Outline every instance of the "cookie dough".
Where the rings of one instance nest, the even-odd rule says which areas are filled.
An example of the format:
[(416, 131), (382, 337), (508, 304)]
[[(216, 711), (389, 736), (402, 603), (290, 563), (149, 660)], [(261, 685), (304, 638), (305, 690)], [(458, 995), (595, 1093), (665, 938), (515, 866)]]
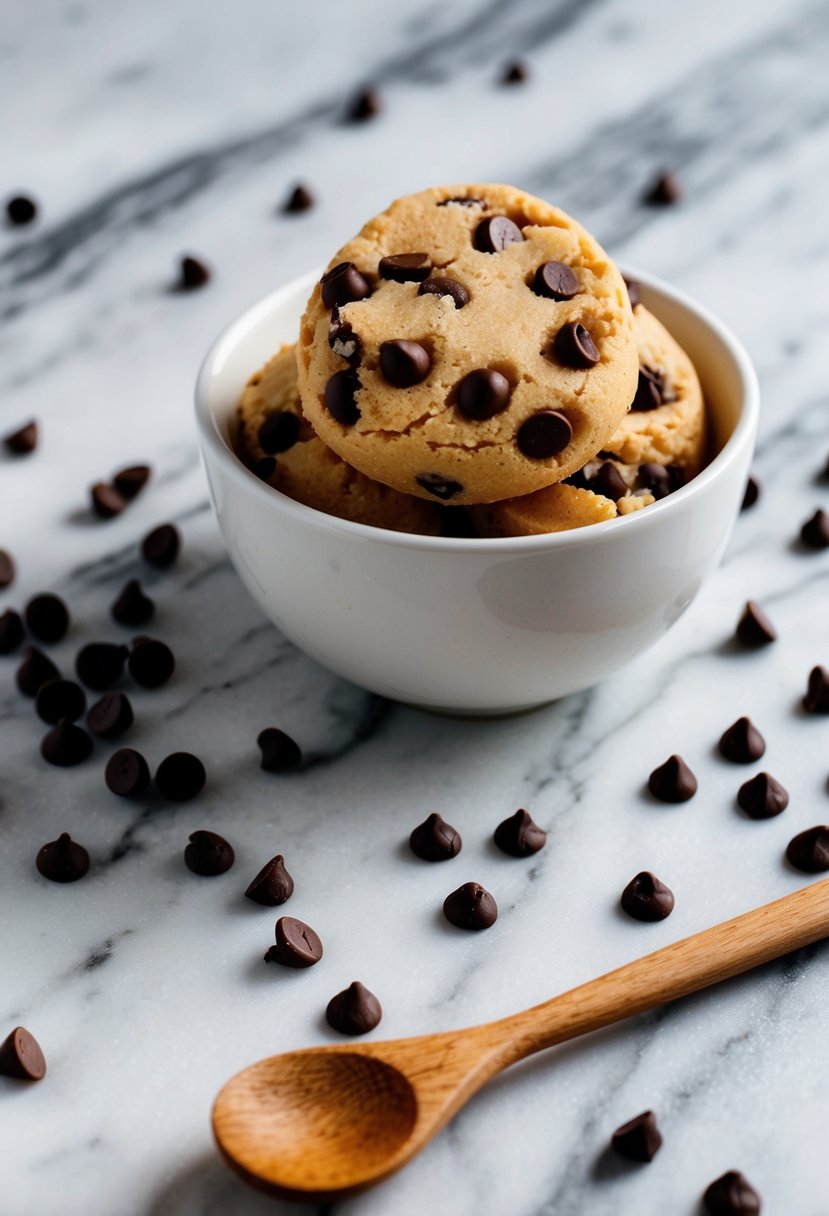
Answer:
[(397, 200), (340, 250), (311, 296), (302, 321), (298, 353), (299, 385), (305, 413), (323, 442), (371, 479), (427, 500), (459, 504), (489, 502), (534, 492), (581, 468), (615, 433), (637, 391), (638, 361), (628, 292), (617, 269), (594, 239), (577, 222), (550, 204), (509, 186), (489, 184), (434, 188)]
[(621, 487), (608, 480), (603, 494), (588, 488), (567, 483), (557, 483), (528, 495), (492, 504), (467, 508), (481, 537), (534, 535), (572, 530), (631, 513), (655, 502), (654, 496), (647, 488), (639, 488), (636, 469), (611, 462), (594, 462), (598, 464), (611, 464), (619, 477), (625, 474)]

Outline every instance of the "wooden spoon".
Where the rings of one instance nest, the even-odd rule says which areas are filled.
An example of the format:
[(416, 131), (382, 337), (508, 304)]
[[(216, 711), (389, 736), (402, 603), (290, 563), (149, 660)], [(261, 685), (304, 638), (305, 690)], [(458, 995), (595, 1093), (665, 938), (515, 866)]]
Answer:
[(212, 1111), (213, 1130), (220, 1149), (231, 1166), (253, 1185), (287, 1198), (313, 1200), (336, 1199), (357, 1192), (391, 1175), (420, 1151), (477, 1090), (503, 1068), (531, 1054), (689, 994), (829, 936), (829, 880), (824, 880), (648, 955), (527, 1011), (473, 1028), (394, 1041), (349, 1044), (294, 1051), (260, 1061), (235, 1075), (219, 1093)]

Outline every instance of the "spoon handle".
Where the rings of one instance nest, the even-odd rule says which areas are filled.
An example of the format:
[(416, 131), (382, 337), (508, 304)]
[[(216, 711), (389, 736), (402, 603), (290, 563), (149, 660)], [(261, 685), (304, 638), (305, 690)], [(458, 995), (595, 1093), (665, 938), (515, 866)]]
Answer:
[(643, 1012), (732, 977), (829, 936), (829, 879), (811, 884), (784, 897), (670, 945), (530, 1009), (489, 1025), (493, 1040), (501, 1042), (499, 1068), (535, 1052)]

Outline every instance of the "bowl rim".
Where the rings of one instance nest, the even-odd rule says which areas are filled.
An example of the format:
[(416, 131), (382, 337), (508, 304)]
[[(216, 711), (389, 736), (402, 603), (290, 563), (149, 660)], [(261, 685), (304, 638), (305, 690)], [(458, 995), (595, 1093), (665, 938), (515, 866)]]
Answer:
[(719, 452), (700, 473), (679, 490), (641, 510), (571, 530), (525, 536), (492, 538), (433, 536), (401, 532), (339, 518), (293, 500), (265, 482), (247, 468), (226, 441), (209, 400), (211, 382), (252, 329), (301, 289), (310, 293), (322, 272), (322, 267), (298, 276), (253, 304), (228, 324), (211, 344), (201, 364), (195, 386), (196, 417), (203, 447), (211, 450), (242, 491), (259, 497), (273, 510), (329, 532), (399, 548), (451, 554), (510, 555), (605, 543), (621, 528), (645, 530), (659, 525), (662, 516), (703, 493), (712, 481), (725, 476), (755, 437), (759, 418), (759, 385), (755, 369), (743, 344), (725, 323), (688, 293), (656, 276), (617, 262), (624, 279), (633, 280), (674, 302), (713, 333), (730, 354), (742, 386), (742, 408), (734, 430)]

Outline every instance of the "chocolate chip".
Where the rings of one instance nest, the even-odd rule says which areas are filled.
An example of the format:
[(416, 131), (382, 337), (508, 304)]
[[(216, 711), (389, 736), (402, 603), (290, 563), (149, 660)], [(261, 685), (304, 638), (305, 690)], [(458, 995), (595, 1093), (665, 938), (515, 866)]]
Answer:
[(150, 783), (150, 772), (146, 761), (140, 753), (131, 748), (121, 748), (110, 757), (105, 770), (105, 782), (110, 791), (120, 797), (133, 797), (141, 795)]
[(829, 826), (819, 825), (801, 832), (790, 841), (786, 850), (786, 858), (793, 867), (804, 873), (817, 873), (829, 870)]
[(506, 66), (501, 76), (501, 83), (507, 85), (512, 85), (525, 83), (529, 77), (529, 72), (526, 65), (523, 61), (517, 60)]
[(382, 1017), (382, 1009), (377, 997), (358, 981), (354, 981), (350, 986), (333, 997), (329, 1002), (326, 1009), (326, 1020), (331, 1027), (340, 1033), (351, 1036), (364, 1035), (377, 1027)]
[(537, 295), (559, 301), (569, 300), (581, 292), (581, 284), (577, 275), (569, 265), (556, 261), (548, 261), (539, 266), (535, 273), (533, 281), (533, 290)]
[(40, 752), (44, 760), (56, 767), (72, 767), (86, 760), (92, 752), (92, 740), (84, 729), (65, 719), (60, 719), (54, 727), (41, 739)]
[(36, 647), (28, 647), (23, 660), (16, 673), (16, 682), (19, 690), (24, 696), (35, 697), (41, 686), (48, 681), (60, 679), (60, 672), (53, 662), (40, 650)]
[(462, 308), (469, 302), (469, 295), (467, 289), (457, 280), (448, 276), (432, 275), (421, 284), (418, 294), (423, 295), (430, 294), (438, 296), (448, 296), (452, 299), (456, 309)]
[(605, 461), (590, 480), (590, 489), (595, 493), (610, 499), (615, 502), (626, 494), (628, 488), (615, 463), (611, 461)]
[(10, 454), (18, 456), (30, 455), (36, 448), (38, 440), (38, 427), (35, 419), (11, 433), (6, 435), (3, 441), (5, 447)]
[(206, 773), (204, 765), (196, 756), (186, 752), (177, 752), (169, 755), (160, 763), (155, 775), (155, 784), (162, 797), (175, 802), (189, 801), (200, 793), (206, 783)]
[(633, 401), (629, 409), (634, 412), (647, 412), (657, 408), (663, 404), (662, 389), (662, 379), (658, 374), (648, 367), (640, 366), (638, 376), (637, 386)]
[(330, 309), (367, 298), (371, 295), (371, 285), (352, 262), (345, 261), (338, 264), (324, 274), (320, 280), (323, 305)]
[(522, 242), (524, 238), (520, 228), (510, 219), (504, 215), (498, 215), (482, 220), (478, 225), (475, 232), (474, 241), (475, 248), (479, 251), (490, 254), (505, 250), (510, 244)]
[(467, 418), (477, 421), (485, 420), (503, 411), (508, 407), (512, 390), (509, 381), (499, 372), (490, 368), (478, 368), (468, 373), (457, 385), (457, 407)]
[(128, 581), (111, 607), (111, 615), (119, 624), (130, 627), (135, 627), (145, 624), (155, 613), (155, 604), (144, 592), (138, 579), (133, 579)]
[(158, 688), (169, 680), (175, 668), (175, 660), (172, 650), (163, 642), (151, 638), (141, 637), (133, 641), (128, 660), (128, 670), (134, 681), (144, 688)]
[(418, 252), (386, 256), (381, 259), (378, 265), (378, 272), (381, 278), (401, 283), (410, 282), (423, 282), (430, 274), (432, 267), (428, 254)]
[(209, 267), (201, 260), (191, 255), (186, 255), (181, 257), (179, 265), (179, 279), (177, 284), (178, 290), (189, 291), (201, 288), (209, 281), (211, 274)]
[(86, 720), (88, 728), (95, 734), (103, 738), (112, 739), (119, 737), (133, 724), (134, 716), (130, 701), (124, 693), (118, 692), (105, 693), (90, 709)]
[(418, 857), (425, 861), (434, 862), (451, 859), (459, 853), (462, 846), (461, 835), (437, 813), (432, 813), (412, 831), (409, 840), (411, 851)]
[(300, 428), (300, 419), (298, 415), (288, 410), (280, 410), (272, 413), (266, 418), (259, 428), (257, 435), (259, 446), (268, 454), (273, 454), (285, 452), (295, 445), (298, 440)]
[(346, 120), (355, 123), (368, 121), (379, 115), (382, 110), (382, 102), (378, 91), (374, 88), (369, 86), (362, 89), (351, 98), (346, 110)]
[(641, 303), (641, 290), (639, 281), (624, 279), (625, 285), (627, 289), (630, 305), (633, 310)]
[(740, 509), (743, 511), (751, 509), (757, 502), (761, 492), (761, 484), (754, 476), (750, 476), (746, 484), (744, 495)]
[(354, 331), (350, 323), (342, 319), (339, 312), (339, 308), (335, 306), (332, 311), (329, 327), (328, 338), (329, 345), (334, 354), (343, 359), (353, 367), (359, 366), (362, 358), (362, 345), (358, 335)]
[(251, 468), (255, 475), (260, 479), (268, 483), (275, 472), (277, 462), (274, 457), (269, 456), (253, 462)]
[(56, 679), (42, 684), (37, 693), (35, 706), (38, 716), (44, 721), (50, 724), (55, 724), (62, 719), (74, 721), (81, 717), (86, 708), (86, 697), (82, 687), (73, 681), (65, 679)]
[(167, 568), (175, 562), (179, 554), (181, 539), (178, 529), (172, 524), (162, 524), (149, 532), (143, 539), (141, 549), (143, 558), (150, 564), (159, 568)]
[(789, 795), (783, 786), (769, 773), (761, 772), (744, 783), (740, 788), (737, 795), (738, 806), (751, 818), (759, 820), (773, 817), (783, 812), (789, 804)]
[(800, 538), (803, 544), (812, 549), (821, 550), (829, 548), (829, 514), (819, 508), (811, 518), (802, 525), (800, 532)]
[(283, 214), (298, 214), (313, 208), (315, 201), (314, 195), (304, 183), (298, 183), (291, 190), (282, 207)]
[(41, 875), (51, 881), (63, 883), (73, 882), (82, 878), (88, 871), (90, 862), (89, 855), (85, 848), (72, 840), (68, 833), (62, 833), (57, 839), (42, 846), (36, 857), (36, 866)]
[(719, 751), (724, 758), (734, 763), (746, 764), (754, 762), (763, 756), (766, 746), (763, 737), (747, 716), (738, 719), (724, 732), (719, 741)]
[(456, 927), (469, 930), (483, 930), (495, 923), (498, 913), (496, 901), (490, 893), (478, 883), (468, 881), (445, 898), (443, 906), (444, 916)]
[(5, 550), (0, 549), (0, 588), (4, 588), (10, 585), (14, 580), (16, 572), (14, 560), (10, 554)]
[(37, 217), (37, 205), (33, 199), (24, 195), (18, 195), (7, 200), (5, 206), (7, 219), (10, 224), (16, 226), (23, 226), (29, 224)]
[(292, 968), (305, 968), (315, 965), (323, 957), (323, 946), (321, 940), (312, 928), (300, 920), (290, 917), (281, 917), (276, 921), (275, 932), (276, 944), (268, 950), (265, 956), (265, 962), (276, 962)]
[(493, 838), (497, 847), (510, 856), (521, 858), (535, 854), (543, 848), (547, 839), (547, 833), (535, 823), (528, 811), (520, 809), (500, 823), (495, 830)]
[(102, 519), (111, 519), (121, 514), (127, 506), (127, 501), (113, 486), (107, 483), (100, 482), (93, 485), (90, 489), (91, 506), (93, 513)]
[(25, 607), (25, 619), (27, 628), (40, 642), (53, 643), (61, 640), (65, 635), (69, 626), (69, 612), (63, 600), (51, 593), (43, 593), (32, 598)]
[(671, 205), (679, 201), (682, 196), (682, 189), (676, 176), (670, 172), (665, 172), (658, 175), (646, 189), (643, 195), (643, 202), (648, 205), (659, 206)]
[(613, 1132), (611, 1141), (613, 1149), (622, 1156), (630, 1160), (646, 1163), (650, 1162), (663, 1143), (662, 1137), (657, 1126), (656, 1119), (653, 1111), (647, 1110), (620, 1126)]
[(283, 855), (276, 855), (260, 870), (245, 891), (245, 897), (262, 906), (278, 906), (284, 904), (294, 892), (294, 882), (284, 865)]
[(145, 487), (151, 476), (152, 470), (148, 465), (136, 465), (121, 469), (113, 476), (113, 485), (120, 495), (128, 501), (132, 501), (141, 491)]
[(11, 653), (20, 645), (24, 638), (25, 632), (23, 621), (19, 613), (13, 609), (6, 609), (0, 616), (0, 655), (6, 655)]
[(637, 474), (639, 482), (641, 488), (649, 490), (657, 501), (666, 497), (677, 488), (671, 469), (679, 466), (665, 466), (649, 462), (639, 466)]
[(352, 369), (336, 372), (328, 381), (325, 388), (325, 404), (332, 417), (344, 426), (354, 425), (360, 417), (360, 410), (356, 400), (356, 394), (361, 387), (358, 374)]
[(261, 759), (260, 764), (262, 769), (269, 772), (281, 772), (297, 768), (301, 765), (302, 755), (300, 747), (288, 734), (277, 728), (264, 728), (257, 737), (257, 744), (261, 752)]
[(829, 713), (829, 670), (822, 666), (818, 665), (811, 670), (808, 680), (807, 690), (802, 703), (805, 711), (812, 714), (820, 714)]
[(97, 691), (102, 691), (111, 687), (121, 677), (129, 652), (125, 646), (112, 643), (90, 643), (81, 648), (76, 658), (75, 669), (78, 677), (87, 687)]
[(422, 382), (428, 375), (431, 368), (431, 355), (420, 343), (408, 340), (398, 339), (383, 342), (380, 346), (380, 369), (385, 380), (394, 387), (407, 388)]
[(39, 1081), (44, 1077), (46, 1070), (46, 1062), (42, 1051), (34, 1036), (22, 1026), (14, 1028), (0, 1045), (0, 1075), (20, 1080)]
[(442, 500), (448, 500), (464, 490), (461, 483), (436, 473), (418, 474), (415, 479), (418, 485), (429, 493)]
[(748, 648), (758, 648), (768, 645), (777, 639), (777, 632), (769, 619), (755, 601), (748, 601), (736, 629), (737, 640), (744, 646)]
[(189, 870), (198, 876), (217, 876), (229, 870), (234, 862), (235, 856), (231, 845), (221, 836), (211, 831), (200, 830), (189, 834), (189, 842), (184, 851), (184, 861)]
[(455, 205), (464, 207), (475, 208), (482, 207), (486, 205), (483, 199), (475, 197), (458, 196), (439, 201), (436, 205), (440, 207), (453, 206)]
[(523, 454), (532, 459), (545, 459), (554, 455), (566, 448), (572, 437), (572, 426), (564, 414), (555, 410), (544, 410), (532, 415), (522, 423), (516, 435), (516, 443)]
[(703, 1202), (706, 1211), (712, 1216), (759, 1216), (761, 1209), (761, 1198), (742, 1173), (738, 1171), (728, 1171), (709, 1185), (704, 1193)]
[(600, 359), (600, 355), (591, 335), (584, 325), (576, 321), (566, 323), (557, 333), (554, 342), (554, 352), (559, 361), (566, 366), (575, 369), (588, 369), (596, 365)]
[(624, 889), (621, 896), (621, 906), (626, 913), (633, 918), (645, 922), (655, 922), (665, 919), (673, 910), (675, 903), (673, 892), (651, 872), (643, 871), (636, 875)]
[(660, 801), (668, 803), (682, 803), (693, 797), (697, 790), (697, 779), (680, 755), (673, 754), (663, 764), (652, 771), (648, 780), (648, 787), (652, 795)]

